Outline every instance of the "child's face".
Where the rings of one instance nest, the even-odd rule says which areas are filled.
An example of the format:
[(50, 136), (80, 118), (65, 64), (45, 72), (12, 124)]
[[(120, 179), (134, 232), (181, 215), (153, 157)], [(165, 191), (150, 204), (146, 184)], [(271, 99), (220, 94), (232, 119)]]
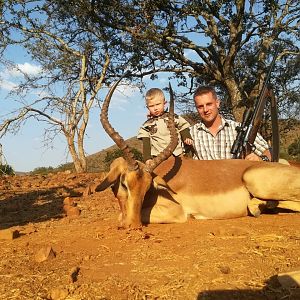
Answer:
[(161, 99), (155, 98), (154, 99), (148, 100), (147, 103), (147, 107), (151, 116), (159, 116), (163, 114), (164, 113), (166, 101)]

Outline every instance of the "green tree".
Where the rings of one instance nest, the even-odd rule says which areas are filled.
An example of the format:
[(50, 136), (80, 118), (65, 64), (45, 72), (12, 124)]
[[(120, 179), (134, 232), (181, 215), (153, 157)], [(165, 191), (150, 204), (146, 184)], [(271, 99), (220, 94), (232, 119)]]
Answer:
[[(9, 0), (3, 4), (3, 16), (0, 23), (1, 29), (1, 50), (11, 50), (13, 45), (20, 45), (25, 48), (34, 61), (40, 65), (40, 72), (34, 77), (24, 73), (24, 80), (10, 95), (16, 102), (16, 109), (8, 114), (0, 116), (0, 137), (9, 132), (16, 132), (31, 118), (46, 125), (44, 136), (44, 146), (49, 147), (56, 136), (63, 135), (77, 172), (85, 172), (87, 168), (86, 155), (84, 147), (84, 140), (91, 110), (100, 105), (101, 99), (98, 94), (101, 89), (121, 74), (123, 67), (131, 59), (116, 43), (114, 48), (111, 43), (112, 34), (82, 30), (73, 18), (66, 18), (57, 11), (55, 6), (46, 1), (22, 2)], [(21, 72), (23, 71), (11, 62), (5, 62)]]
[(299, 97), (299, 68), (295, 67), (288, 77), (282, 78), (287, 66), (293, 66), (294, 61), (299, 59), (299, 32), (300, 2), (295, 0), (281, 1), (266, 0), (254, 1), (231, 1), (227, 0), (217, 1), (204, 0), (186, 1), (162, 0), (155, 1), (141, 0), (108, 1), (104, 0), (86, 1), (69, 1), (65, 4), (60, 0), (55, 0), (59, 5), (69, 11), (70, 15), (76, 16), (97, 30), (108, 32), (114, 28), (116, 36), (122, 36), (132, 45), (131, 50), (135, 52), (135, 59), (140, 63), (136, 65), (140, 76), (160, 71), (171, 72), (177, 76), (180, 85), (187, 87), (187, 93), (181, 103), (188, 104), (187, 95), (191, 100), (191, 93), (196, 85), (204, 83), (216, 85), (224, 95), (224, 100), (227, 106), (233, 109), (239, 119), (242, 111), (241, 107), (253, 105), (262, 87), (268, 67), (274, 53), (274, 49), (277, 45), (280, 49), (272, 81), (276, 89), (277, 96), (282, 103), (280, 107), (293, 107), (292, 113), (299, 112), (300, 101)]
[(288, 154), (294, 158), (300, 159), (300, 138), (296, 139), (288, 146)]
[[(123, 152), (121, 149), (117, 149), (112, 151), (107, 151), (107, 152), (103, 160), (103, 161), (105, 165), (105, 169), (108, 170), (110, 165), (116, 158), (121, 157), (123, 156)], [(133, 154), (135, 159), (141, 161), (143, 161), (143, 156), (141, 152), (137, 149), (135, 148), (131, 148), (131, 150)]]
[(15, 173), (13, 169), (10, 165), (6, 164), (2, 164), (4, 165), (0, 165), (0, 176), (5, 175), (14, 175)]
[(34, 169), (31, 173), (34, 174), (40, 174), (45, 175), (54, 171), (54, 168), (50, 166), (48, 167), (38, 167)]

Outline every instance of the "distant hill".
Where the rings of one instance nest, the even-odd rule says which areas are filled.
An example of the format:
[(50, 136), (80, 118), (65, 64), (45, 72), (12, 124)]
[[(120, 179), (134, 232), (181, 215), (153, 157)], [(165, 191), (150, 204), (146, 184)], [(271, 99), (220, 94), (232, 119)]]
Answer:
[[(115, 145), (107, 148), (93, 154), (87, 156), (88, 172), (100, 172), (105, 170), (106, 166), (104, 160), (108, 152), (118, 149), (119, 148)], [(291, 130), (281, 134), (280, 141), (280, 150), (282, 158), (290, 159), (285, 154), (289, 145), (296, 139), (300, 138), (300, 124)], [(142, 142), (135, 137), (125, 140), (128, 145), (132, 148), (134, 148), (142, 152)], [(64, 169), (72, 169), (72, 163), (67, 163), (60, 167)]]
[[(93, 172), (104, 171), (105, 169), (105, 165), (104, 160), (108, 152), (113, 151), (118, 149), (119, 148), (115, 145), (98, 152), (88, 156), (87, 158), (88, 170), (89, 172)], [(134, 148), (142, 152), (142, 142), (135, 137), (133, 137), (126, 140), (125, 140), (129, 147)]]
[[(87, 166), (88, 172), (98, 172), (105, 171), (106, 167), (106, 165), (104, 161), (106, 156), (108, 152), (111, 152), (118, 149), (119, 148), (115, 145), (114, 145), (107, 148), (93, 154), (87, 156)], [(142, 142), (135, 137), (133, 137), (126, 140), (125, 140), (129, 147), (134, 148), (142, 152)], [(55, 171), (68, 170), (73, 170), (73, 163), (67, 163), (62, 165), (58, 168), (55, 168)]]

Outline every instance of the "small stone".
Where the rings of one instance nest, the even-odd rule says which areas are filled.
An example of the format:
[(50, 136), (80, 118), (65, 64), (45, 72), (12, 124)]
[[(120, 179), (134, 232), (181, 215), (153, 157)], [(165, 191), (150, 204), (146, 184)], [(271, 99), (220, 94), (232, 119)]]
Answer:
[(84, 197), (91, 195), (92, 193), (91, 185), (88, 185), (84, 191), (83, 194)]
[(68, 290), (61, 288), (56, 288), (52, 290), (51, 289), (50, 295), (50, 299), (53, 300), (62, 300), (66, 299), (69, 294)]
[(54, 251), (51, 246), (41, 248), (36, 254), (35, 257), (35, 261), (39, 263), (40, 263), (49, 259), (52, 259), (56, 257), (56, 253)]
[(80, 270), (80, 268), (79, 267), (76, 267), (72, 268), (70, 272), (70, 276), (69, 278), (71, 283), (73, 283), (77, 281), (77, 277)]
[(63, 205), (75, 206), (74, 199), (73, 199), (70, 197), (66, 197), (63, 202), (65, 204)]
[(18, 230), (6, 229), (2, 230), (0, 230), (0, 239), (5, 240), (12, 240), (20, 236), (20, 234)]
[(231, 270), (230, 269), (228, 266), (219, 266), (219, 270), (224, 274), (229, 274)]
[(81, 212), (79, 208), (77, 207), (66, 205), (65, 204), (63, 208), (65, 212), (68, 217), (77, 217), (79, 216)]
[(35, 228), (33, 225), (28, 225), (30, 226), (26, 227), (22, 230), (22, 234), (30, 235), (31, 234), (35, 232), (37, 232), (36, 226)]

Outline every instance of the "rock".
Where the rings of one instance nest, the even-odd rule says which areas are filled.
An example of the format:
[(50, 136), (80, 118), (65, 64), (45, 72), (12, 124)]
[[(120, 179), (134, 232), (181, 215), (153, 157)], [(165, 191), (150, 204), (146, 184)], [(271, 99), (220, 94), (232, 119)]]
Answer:
[(83, 194), (84, 197), (91, 195), (92, 193), (91, 185), (88, 185), (84, 191)]
[(226, 266), (219, 266), (219, 270), (224, 274), (229, 274), (231, 272), (230, 267)]
[(22, 234), (30, 235), (31, 234), (37, 232), (37, 228), (33, 225), (29, 225), (26, 227), (22, 230), (21, 229)]
[(12, 240), (20, 236), (20, 234), (18, 230), (6, 229), (2, 230), (0, 230), (0, 239), (5, 240)]
[(63, 209), (68, 217), (77, 217), (79, 216), (81, 212), (79, 208), (77, 207), (66, 205), (64, 205)]
[(279, 282), (283, 287), (287, 288), (296, 287), (300, 287), (300, 270), (296, 271), (294, 271), (285, 273), (281, 273), (277, 275), (277, 278)]
[(52, 290), (51, 290), (49, 299), (50, 298), (52, 300), (62, 300), (66, 299), (69, 294), (68, 290), (63, 288), (56, 288)]
[(51, 246), (41, 248), (36, 254), (35, 257), (35, 261), (39, 263), (40, 263), (49, 259), (52, 259), (56, 257), (56, 253), (54, 251)]
[(69, 278), (71, 283), (73, 283), (77, 281), (77, 277), (80, 270), (80, 268), (79, 267), (75, 267), (71, 269)]
[(75, 203), (73, 198), (69, 197), (64, 198), (64, 202), (63, 200), (64, 205), (75, 206), (76, 206), (76, 203)]

